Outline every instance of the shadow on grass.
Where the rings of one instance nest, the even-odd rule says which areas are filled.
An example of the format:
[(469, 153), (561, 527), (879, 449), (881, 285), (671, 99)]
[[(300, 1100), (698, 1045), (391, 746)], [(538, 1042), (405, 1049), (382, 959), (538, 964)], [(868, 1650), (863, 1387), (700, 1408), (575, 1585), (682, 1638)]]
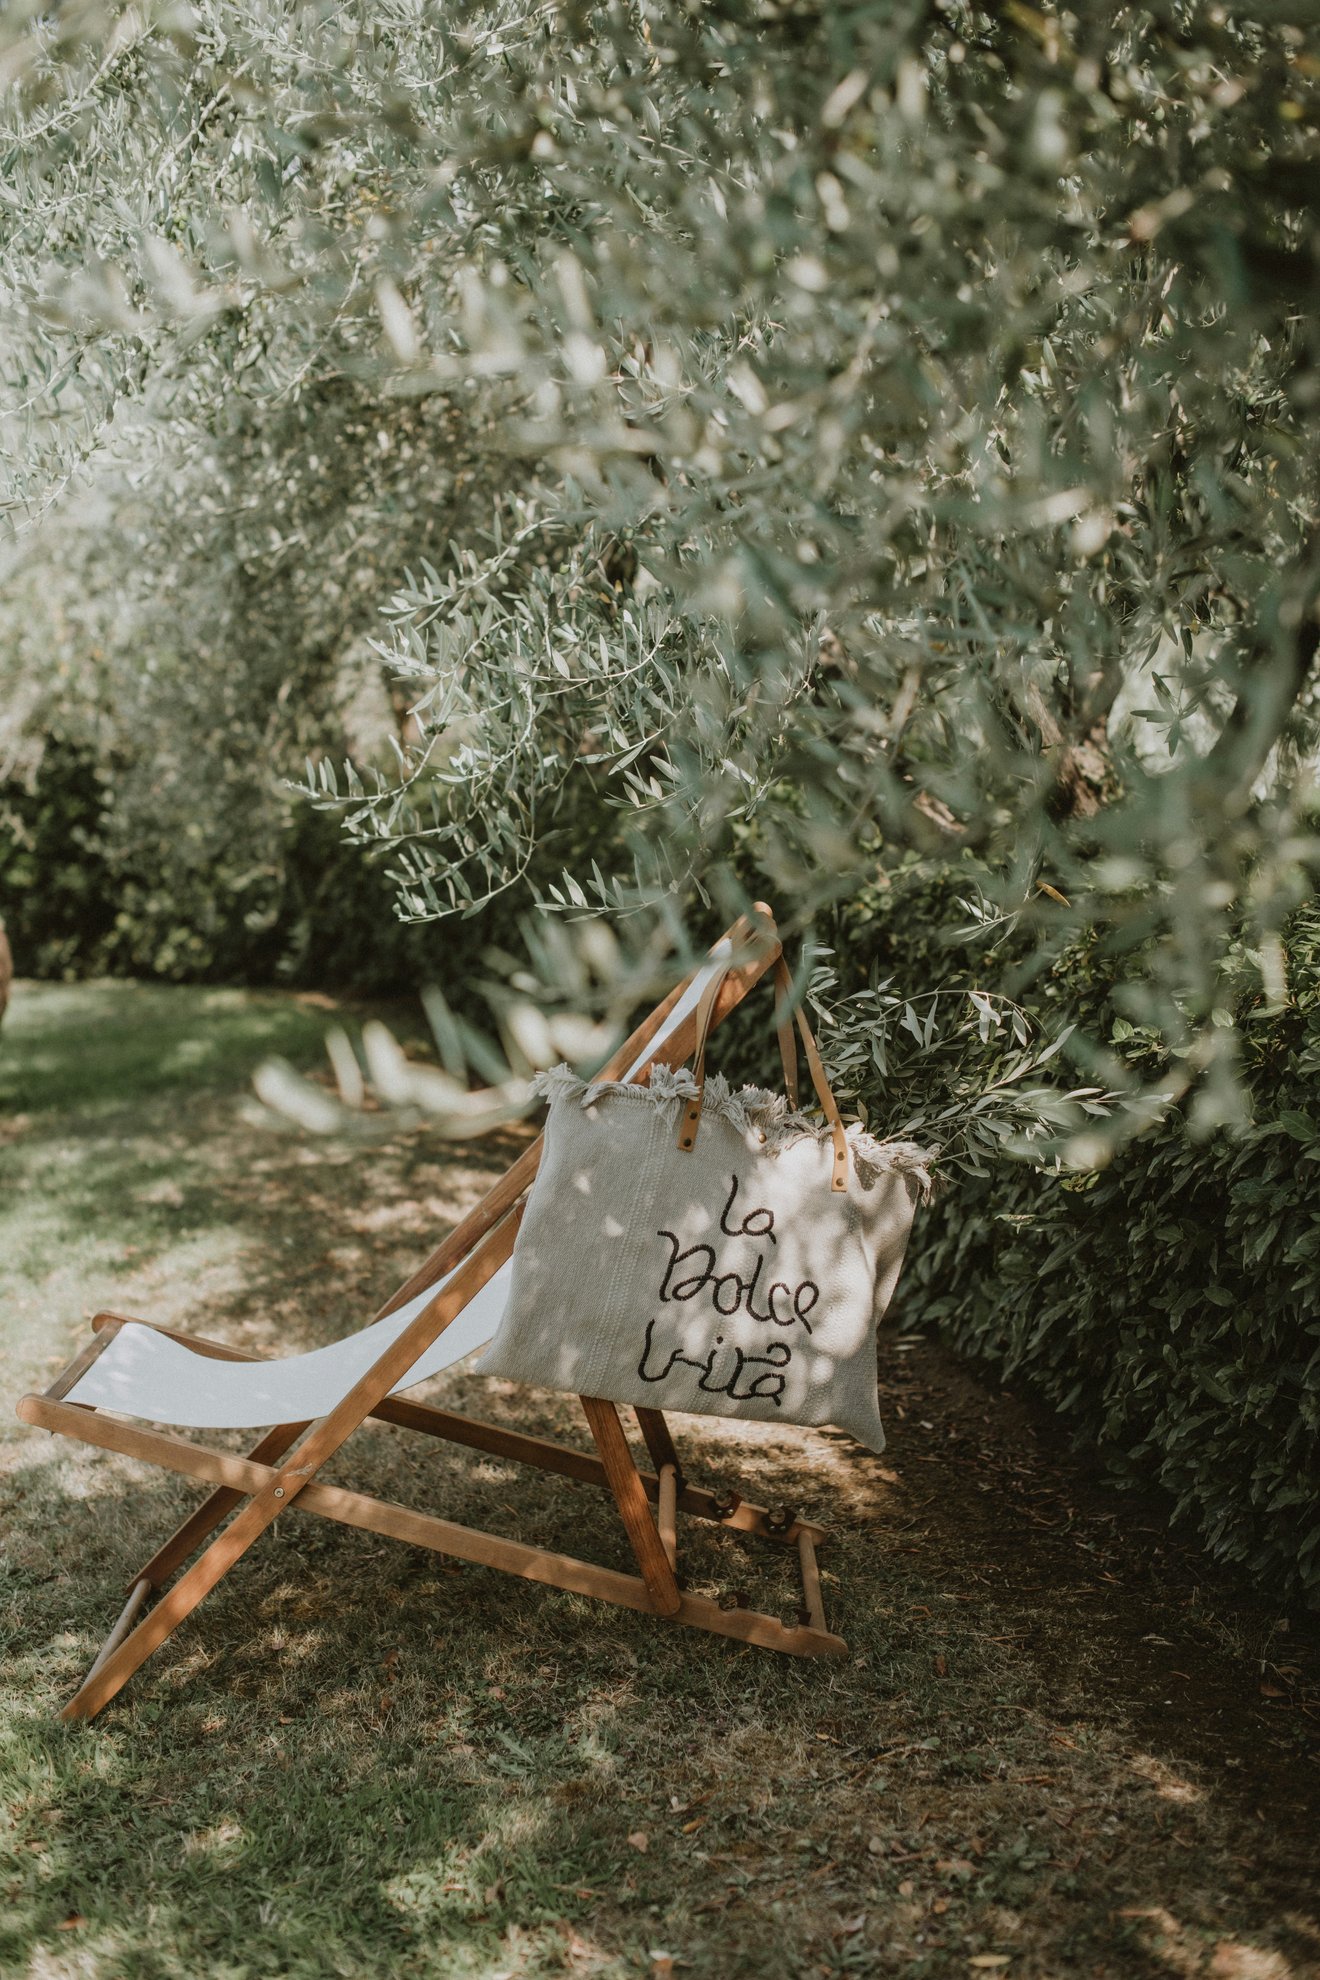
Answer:
[[(818, 1513), (847, 1471), (841, 1536), (826, 1558), (827, 1598), (855, 1649), (847, 1666), (792, 1662), (533, 1587), (294, 1513), (279, 1524), (93, 1726), (64, 1729), (45, 1717), (78, 1678), (134, 1567), (188, 1500), (175, 1481), (150, 1476), (140, 1490), (96, 1452), (21, 1469), (16, 1620), (7, 1655), (12, 1700), (7, 1755), (23, 1873), (0, 1952), (20, 1965), (70, 1927), (97, 1973), (220, 1971), (464, 1974), (645, 1973), (650, 1948), (677, 1946), (702, 1978), (964, 1972), (971, 1957), (1005, 1957), (1015, 1972), (1153, 1976), (1202, 1970), (1256, 1980), (1311, 1973), (1319, 1942), (1305, 1808), (1275, 1804), (1263, 1820), (1222, 1754), (1188, 1759), (1176, 1725), (1159, 1739), (1139, 1673), (1105, 1700), (1059, 1696), (1049, 1659), (1020, 1637), (1021, 1604), (962, 1593), (968, 1557), (950, 1509), (922, 1508), (921, 1543), (902, 1553), (914, 1495), (814, 1436), (749, 1440), (696, 1435), (698, 1476), (763, 1473)], [(421, 1440), (373, 1428), (335, 1466), (338, 1481), (624, 1566), (618, 1523), (600, 1494)], [(687, 1522), (683, 1556), (692, 1583), (751, 1585), (765, 1549)], [(1042, 1635), (1088, 1626), (1094, 1663), (1122, 1659), (1127, 1632), (1065, 1596), (1034, 1604)], [(504, 1394), (486, 1400), (537, 1430), (564, 1429), (568, 1405)], [(488, 1385), (451, 1375), (436, 1386), (461, 1408)], [(43, 1527), (62, 1536), (57, 1566), (36, 1540)], [(1180, 1650), (1193, 1669), (1214, 1661), (1195, 1643)], [(792, 1578), (772, 1557), (768, 1578), (787, 1592)]]
[(0, 1155), (7, 1183), (0, 1200), (0, 1341), (12, 1340), (18, 1364), (36, 1323), (33, 1289), (43, 1287), (42, 1333), (95, 1307), (127, 1305), (148, 1318), (187, 1322), (199, 1331), (233, 1324), (253, 1349), (279, 1353), (315, 1346), (361, 1326), (523, 1144), (507, 1135), (451, 1152), (422, 1134), (383, 1147), (312, 1143), (274, 1123), (256, 1121), (248, 1081), (268, 1050), (306, 1059), (321, 1053), (326, 1016), (285, 998), (224, 990), (181, 990), (116, 983), (26, 987), (26, 1018), (0, 1044), (0, 1076), (29, 1104), (25, 1113), (0, 1117)]
[[(137, 1566), (199, 1495), (182, 1481), (14, 1427), (0, 1488), (6, 1545), (0, 1585), (0, 1781), (8, 1826), (0, 1872), (0, 1969), (47, 1980), (407, 1974), (435, 1980), (578, 1974), (637, 1980), (668, 1950), (683, 1980), (818, 1980), (818, 1976), (1007, 1975), (1296, 1980), (1320, 1969), (1311, 1625), (1274, 1617), (1172, 1540), (1163, 1510), (1093, 1488), (1038, 1422), (925, 1344), (888, 1340), (884, 1384), (892, 1450), (876, 1460), (841, 1436), (676, 1422), (694, 1477), (794, 1503), (838, 1532), (822, 1559), (828, 1612), (854, 1647), (847, 1664), (799, 1663), (521, 1583), (293, 1512), (279, 1522), (96, 1722), (67, 1728), (54, 1715), (81, 1677)], [(239, 1113), (232, 1088), (120, 1091), (112, 1117), (52, 1109), (8, 1150), (23, 1189), (8, 1202), (1, 1274), (15, 1318), (13, 1370), (39, 1367), (50, 1348), (50, 1308), (123, 1303), (264, 1349), (311, 1346), (361, 1322), (519, 1145), (447, 1150), (418, 1137), (366, 1157), (257, 1132)], [(334, 1481), (618, 1567), (629, 1565), (618, 1519), (595, 1490), (376, 1427), (354, 1439), (329, 1472)], [(796, 1602), (792, 1559), (685, 1520), (679, 1560), (693, 1588), (743, 1587), (773, 1613)], [(574, 1405), (452, 1371), (425, 1392), (451, 1406), (584, 1442)], [(65, 1007), (66, 1059), (100, 1006)], [(9, 1239), (26, 1233), (27, 1282)]]
[(70, 984), (17, 983), (0, 1034), (0, 1113), (41, 1113), (62, 1109), (81, 1112), (135, 1103), (163, 1091), (242, 1083), (266, 1054), (277, 1053), (304, 1062), (319, 1056), (328, 1019), (324, 1011), (290, 994), (110, 981)]

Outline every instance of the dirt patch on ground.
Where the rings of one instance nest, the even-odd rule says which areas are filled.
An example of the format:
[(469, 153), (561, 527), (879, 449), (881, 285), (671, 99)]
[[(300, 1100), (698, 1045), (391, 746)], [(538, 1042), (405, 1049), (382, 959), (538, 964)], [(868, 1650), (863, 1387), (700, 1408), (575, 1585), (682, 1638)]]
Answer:
[(1309, 1840), (1320, 1830), (1320, 1622), (1314, 1615), (1288, 1615), (1209, 1562), (1193, 1542), (1171, 1529), (1169, 1503), (1159, 1496), (1120, 1492), (1098, 1479), (1052, 1417), (989, 1385), (935, 1343), (911, 1338), (886, 1354), (885, 1386), (890, 1398), (893, 1459), (923, 1501), (902, 1546), (938, 1556), (965, 1603), (990, 1602), (1020, 1651), (1030, 1656), (1061, 1720), (1123, 1726), (1190, 1765), (1214, 1772), (1221, 1791)]

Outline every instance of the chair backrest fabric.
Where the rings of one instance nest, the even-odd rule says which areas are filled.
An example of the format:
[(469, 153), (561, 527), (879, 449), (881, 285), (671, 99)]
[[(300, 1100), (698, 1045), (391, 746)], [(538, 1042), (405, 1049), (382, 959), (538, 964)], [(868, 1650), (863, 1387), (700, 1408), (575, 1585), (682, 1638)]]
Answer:
[[(307, 1353), (257, 1362), (232, 1362), (204, 1357), (152, 1328), (129, 1321), (68, 1394), (66, 1400), (161, 1423), (194, 1428), (250, 1428), (318, 1418), (328, 1413), (369, 1369), (422, 1308), (447, 1284), (450, 1274), (394, 1312), (358, 1332)], [(396, 1386), (394, 1394), (413, 1387), (485, 1346), (498, 1330), (510, 1294), (511, 1266), (504, 1264)], [(723, 940), (693, 978), (663, 1023), (623, 1077), (630, 1081), (699, 1004), (707, 987), (726, 965), (732, 946)]]

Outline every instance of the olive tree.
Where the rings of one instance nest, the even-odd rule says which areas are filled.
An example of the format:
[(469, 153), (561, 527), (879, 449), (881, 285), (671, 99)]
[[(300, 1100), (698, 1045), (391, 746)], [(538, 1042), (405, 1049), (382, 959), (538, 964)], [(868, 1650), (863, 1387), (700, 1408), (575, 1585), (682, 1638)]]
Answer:
[[(957, 870), (967, 918), (1024, 984), (1081, 935), (1127, 956), (1119, 1008), (1163, 1044), (1157, 1103), (1195, 1086), (1204, 1125), (1234, 1115), (1235, 1009), (1246, 971), (1269, 1004), (1287, 997), (1284, 930), (1314, 871), (1312, 710), (1319, 588), (1316, 154), (1320, 61), (1301, 0), (1241, 12), (1179, 0), (1088, 11), (952, 0), (563, 5), (252, 7), (198, 5), (31, 14), (7, 31), (12, 178), (4, 259), (12, 514), (21, 527), (110, 448), (215, 429), (241, 405), (260, 421), (351, 384), (391, 404), (443, 406), (484, 462), (447, 545), (382, 590), (382, 647), (413, 711), (395, 774), (316, 764), (308, 792), (393, 860), (405, 916), (468, 914), (517, 889), (570, 916), (601, 909), (640, 931), (706, 897), (724, 913), (767, 890), (789, 926), (823, 928), (898, 865)], [(839, 1056), (912, 1009), (911, 988), (862, 987), (835, 958)], [(587, 809), (610, 822), (558, 879), (535, 881), (558, 825)], [(1068, 1047), (1102, 1087), (1121, 1080), (1098, 1038)], [(965, 1021), (1010, 1045), (999, 1016), (974, 1006)]]

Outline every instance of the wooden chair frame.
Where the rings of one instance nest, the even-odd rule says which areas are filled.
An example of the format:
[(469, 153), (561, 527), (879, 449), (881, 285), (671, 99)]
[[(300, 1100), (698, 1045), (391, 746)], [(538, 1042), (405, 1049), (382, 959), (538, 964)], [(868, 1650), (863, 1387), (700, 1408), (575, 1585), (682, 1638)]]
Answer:
[[(23, 1397), (17, 1413), (25, 1422), (201, 1480), (213, 1490), (134, 1576), (124, 1608), (62, 1717), (90, 1718), (108, 1702), (282, 1512), (294, 1507), (467, 1561), (795, 1656), (844, 1655), (848, 1646), (826, 1626), (817, 1557), (825, 1531), (781, 1508), (766, 1510), (730, 1492), (715, 1493), (687, 1482), (662, 1412), (638, 1407), (635, 1414), (655, 1472), (637, 1468), (614, 1402), (581, 1397), (596, 1455), (389, 1393), (510, 1254), (543, 1145), (540, 1136), (379, 1313), (381, 1319), (447, 1276), (446, 1283), (324, 1418), (272, 1426), (245, 1458), (65, 1398), (129, 1316), (98, 1313), (92, 1340), (42, 1394)], [(635, 1576), (498, 1536), (323, 1482), (322, 1467), (369, 1417), (603, 1487), (613, 1496), (638, 1566)], [(803, 1598), (796, 1624), (749, 1607), (739, 1592), (716, 1599), (684, 1591), (677, 1573), (677, 1514), (681, 1512), (797, 1549)], [(782, 953), (769, 910), (759, 906), (727, 932), (736, 960), (719, 989), (711, 1022), (727, 1016)], [(620, 1077), (654, 1037), (688, 986), (680, 984), (650, 1015), (603, 1069), (601, 1078)], [(681, 1064), (695, 1044), (696, 1013), (678, 1024), (638, 1072), (657, 1062)], [(223, 1343), (159, 1328), (203, 1357), (255, 1359)], [(167, 1588), (172, 1578), (208, 1539), (205, 1551)]]

